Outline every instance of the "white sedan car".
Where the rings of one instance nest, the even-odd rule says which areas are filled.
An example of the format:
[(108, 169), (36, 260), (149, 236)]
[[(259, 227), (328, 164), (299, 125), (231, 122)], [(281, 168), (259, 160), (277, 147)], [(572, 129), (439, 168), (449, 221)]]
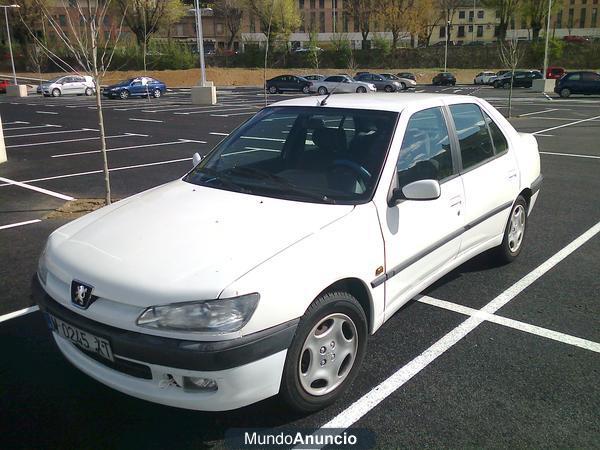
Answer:
[(309, 89), (310, 92), (322, 95), (326, 95), (330, 93), (359, 93), (376, 92), (376, 86), (372, 83), (357, 81), (346, 75), (333, 75), (335, 76), (330, 76), (322, 80), (313, 82)]
[(357, 375), (366, 352), (368, 339), (403, 305), (448, 272), (480, 253), (492, 248), (499, 262), (513, 261), (523, 250), (529, 215), (537, 199), (542, 179), (536, 137), (518, 132), (486, 101), (466, 95), (408, 94), (401, 96), (333, 96), (317, 106), (312, 98), (293, 99), (270, 105), (229, 135), (203, 159), (194, 154), (195, 167), (182, 178), (128, 198), (78, 219), (51, 233), (41, 257), (32, 289), (59, 349), (70, 362), (96, 380), (132, 396), (167, 405), (198, 410), (225, 410), (238, 408), (278, 394), (295, 410), (309, 412), (323, 407), (339, 397)]
[(95, 85), (92, 76), (71, 75), (54, 78), (39, 85), (38, 89), (38, 93), (48, 96), (58, 97), (64, 95), (83, 95), (90, 96), (95, 93)]
[(485, 71), (477, 74), (473, 80), (474, 84), (481, 84), (486, 85), (490, 84), (492, 79), (496, 77), (496, 73), (491, 71)]

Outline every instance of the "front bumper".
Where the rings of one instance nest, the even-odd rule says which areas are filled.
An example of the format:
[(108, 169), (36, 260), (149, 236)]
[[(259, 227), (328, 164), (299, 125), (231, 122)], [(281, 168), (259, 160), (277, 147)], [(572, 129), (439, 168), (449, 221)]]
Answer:
[[(144, 334), (112, 327), (83, 317), (54, 301), (44, 290), (35, 275), (32, 285), (33, 297), (43, 313), (48, 313), (79, 328), (109, 340), (114, 356), (114, 362), (86, 352), (54, 332), (53, 336), (58, 347), (66, 358), (75, 366), (93, 378), (117, 390), (142, 399), (176, 407), (209, 411), (218, 411), (238, 408), (278, 394), (286, 354), (298, 324), (298, 319), (238, 339), (212, 342), (187, 341)], [(214, 379), (218, 387), (216, 391), (202, 391), (186, 389), (184, 383), (178, 382), (185, 377)]]

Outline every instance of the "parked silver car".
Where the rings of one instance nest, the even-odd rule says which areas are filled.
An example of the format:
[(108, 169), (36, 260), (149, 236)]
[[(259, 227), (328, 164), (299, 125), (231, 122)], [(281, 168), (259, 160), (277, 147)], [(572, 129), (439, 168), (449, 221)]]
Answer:
[(95, 85), (92, 76), (69, 75), (64, 76), (60, 76), (45, 82), (41, 83), (37, 90), (38, 93), (48, 96), (58, 97), (64, 95), (83, 95), (90, 96), (95, 93)]
[(310, 88), (310, 92), (315, 92), (321, 95), (325, 95), (334, 91), (337, 93), (365, 93), (369, 92), (372, 93), (376, 92), (376, 88), (374, 84), (354, 80), (346, 75), (334, 75), (328, 77), (321, 81), (313, 82)]
[(405, 77), (401, 77), (393, 74), (387, 73), (380, 73), (382, 74), (378, 74), (387, 80), (392, 80), (398, 82), (400, 85), (402, 90), (407, 90), (407, 89), (416, 87), (417, 84), (415, 80), (411, 78)]

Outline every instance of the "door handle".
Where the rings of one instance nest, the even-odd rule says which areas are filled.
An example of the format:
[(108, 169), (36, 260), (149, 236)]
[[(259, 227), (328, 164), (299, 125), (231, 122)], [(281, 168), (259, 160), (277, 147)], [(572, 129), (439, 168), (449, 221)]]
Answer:
[(508, 179), (511, 180), (517, 177), (517, 172), (513, 170), (514, 171), (509, 171), (508, 174)]
[(454, 207), (458, 206), (462, 204), (462, 198), (460, 197), (455, 197), (451, 199), (450, 198), (449, 205), (450, 207)]

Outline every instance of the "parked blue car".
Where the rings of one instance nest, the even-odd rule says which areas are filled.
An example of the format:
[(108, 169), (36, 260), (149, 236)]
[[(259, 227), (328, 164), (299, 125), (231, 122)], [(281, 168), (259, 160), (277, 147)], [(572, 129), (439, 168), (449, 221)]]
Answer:
[(103, 95), (109, 98), (118, 98), (125, 99), (136, 96), (151, 96), (158, 98), (165, 94), (166, 90), (166, 84), (150, 77), (138, 77), (125, 80), (110, 86), (104, 88), (102, 92)]

